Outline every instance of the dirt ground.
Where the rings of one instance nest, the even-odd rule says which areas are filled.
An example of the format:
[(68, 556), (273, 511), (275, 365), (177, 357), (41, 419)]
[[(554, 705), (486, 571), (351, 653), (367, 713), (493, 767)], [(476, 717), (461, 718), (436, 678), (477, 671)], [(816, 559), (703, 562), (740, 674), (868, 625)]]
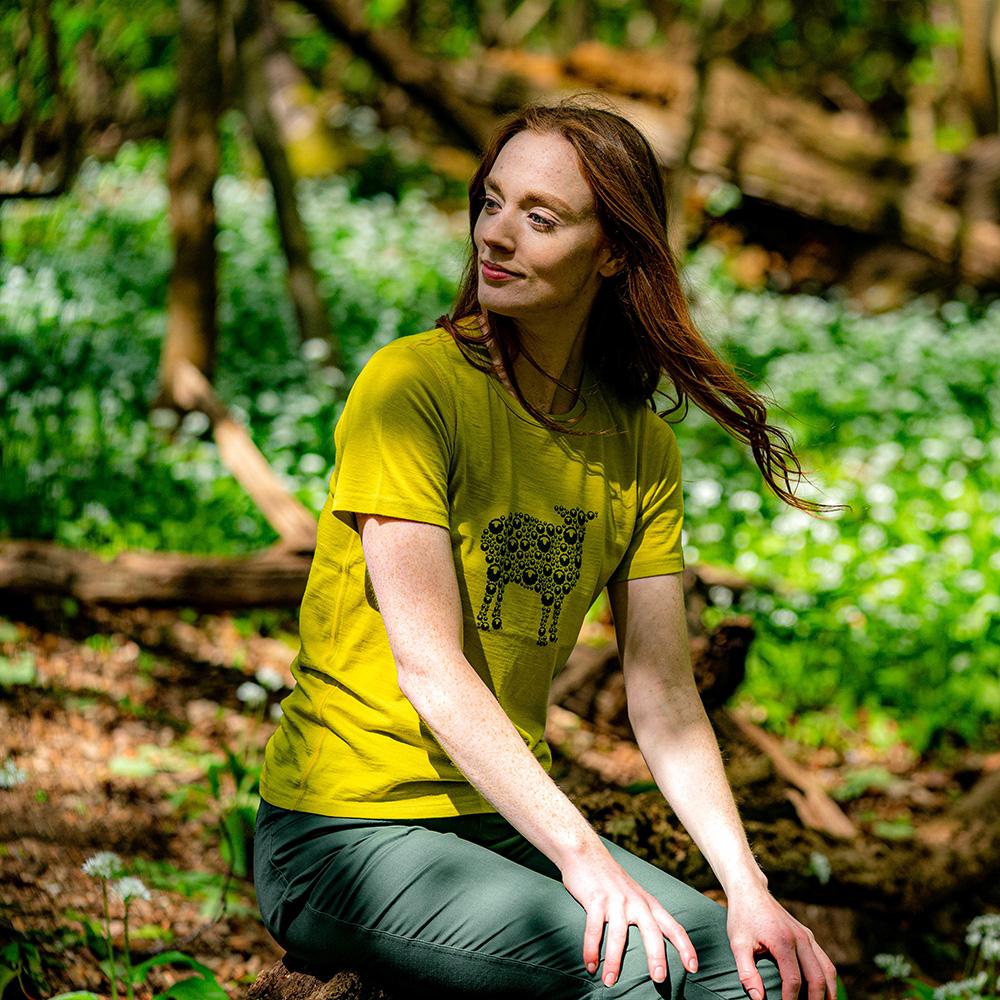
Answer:
[[(233, 790), (224, 783), (218, 796), (212, 794), (205, 771), (229, 747), (240, 757), (259, 755), (273, 726), (270, 715), (293, 681), (288, 668), (296, 649), (294, 610), (273, 613), (252, 630), (234, 616), (143, 610), (64, 618), (32, 608), (9, 609), (0, 621), (0, 768), (9, 760), (24, 779), (0, 788), (0, 956), (12, 941), (36, 948), (42, 965), (4, 988), (0, 967), (0, 998), (46, 997), (75, 988), (110, 996), (108, 981), (98, 966), (85, 924), (101, 921), (101, 885), (80, 868), (97, 851), (113, 851), (150, 889), (151, 900), (132, 903), (129, 922), (134, 962), (166, 950), (180, 950), (210, 968), (229, 996), (240, 998), (259, 971), (283, 955), (258, 920), (250, 877), (228, 877), (218, 819)], [(860, 744), (854, 759), (788, 746), (784, 748), (835, 788), (840, 770), (873, 762), (893, 773), (893, 786), (851, 800), (846, 811), (869, 826), (874, 815), (892, 820), (902, 814), (932, 816), (986, 770), (1000, 765), (999, 755), (968, 753), (953, 757), (945, 768), (893, 749), (880, 758)], [(285, 688), (271, 691), (265, 704), (251, 708), (236, 693), (262, 666), (276, 672)], [(192, 973), (181, 967), (160, 967), (135, 992), (143, 1000)], [(111, 933), (119, 949), (123, 938), (122, 905), (112, 902)], [(850, 997), (876, 996), (873, 977), (859, 976)]]

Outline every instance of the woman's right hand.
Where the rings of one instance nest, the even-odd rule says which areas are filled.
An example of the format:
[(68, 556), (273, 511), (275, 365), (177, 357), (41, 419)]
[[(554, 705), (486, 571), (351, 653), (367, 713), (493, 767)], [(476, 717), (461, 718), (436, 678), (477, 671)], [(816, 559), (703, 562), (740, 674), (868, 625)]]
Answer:
[(677, 949), (685, 967), (692, 972), (697, 971), (697, 954), (687, 933), (654, 896), (633, 880), (602, 845), (601, 849), (576, 856), (561, 867), (563, 885), (587, 911), (582, 959), (589, 972), (596, 972), (600, 959), (600, 944), (605, 922), (608, 926), (604, 952), (603, 982), (609, 986), (616, 982), (620, 973), (629, 925), (634, 924), (639, 928), (645, 948), (651, 978), (656, 982), (664, 982), (667, 972), (664, 938), (669, 939)]

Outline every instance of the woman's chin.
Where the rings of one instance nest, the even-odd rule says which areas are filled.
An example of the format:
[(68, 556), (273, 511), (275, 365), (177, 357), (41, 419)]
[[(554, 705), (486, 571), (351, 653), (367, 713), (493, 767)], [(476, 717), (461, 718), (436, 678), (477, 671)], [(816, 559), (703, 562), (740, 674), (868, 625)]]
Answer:
[(493, 289), (488, 289), (485, 294), (481, 291), (478, 297), (479, 303), (482, 308), (496, 315), (511, 317), (519, 315), (521, 311), (516, 304), (509, 301), (504, 301), (504, 296), (500, 295), (490, 294)]

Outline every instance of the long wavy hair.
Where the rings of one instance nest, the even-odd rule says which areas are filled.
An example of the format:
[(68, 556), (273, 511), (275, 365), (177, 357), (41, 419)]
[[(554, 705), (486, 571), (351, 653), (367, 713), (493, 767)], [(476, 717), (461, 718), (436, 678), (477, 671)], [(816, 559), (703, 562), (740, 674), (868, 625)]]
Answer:
[[(445, 313), (435, 321), (453, 337), (470, 363), (496, 376), (498, 367), (480, 349), (493, 343), (517, 400), (544, 426), (562, 433), (584, 434), (540, 411), (526, 399), (515, 377), (513, 362), (520, 356), (578, 399), (579, 391), (543, 370), (525, 347), (513, 319), (482, 309), (477, 298), (479, 261), (473, 233), (485, 200), (484, 182), (505, 143), (519, 132), (556, 133), (568, 140), (577, 152), (580, 169), (592, 192), (599, 226), (625, 266), (600, 285), (588, 321), (584, 351), (587, 364), (625, 405), (647, 405), (655, 410), (654, 394), (660, 392), (673, 402), (657, 415), (665, 418), (683, 408), (682, 420), (691, 400), (734, 437), (748, 445), (766, 483), (782, 501), (807, 513), (840, 509), (846, 505), (827, 505), (795, 496), (792, 483), (807, 480), (787, 433), (767, 420), (767, 404), (774, 402), (755, 392), (708, 344), (693, 324), (667, 234), (667, 204), (661, 170), (650, 144), (636, 127), (614, 111), (571, 97), (552, 105), (531, 104), (502, 118), (485, 147), (480, 164), (469, 185), (470, 254), (451, 315)], [(661, 387), (662, 381), (673, 384), (674, 398)]]

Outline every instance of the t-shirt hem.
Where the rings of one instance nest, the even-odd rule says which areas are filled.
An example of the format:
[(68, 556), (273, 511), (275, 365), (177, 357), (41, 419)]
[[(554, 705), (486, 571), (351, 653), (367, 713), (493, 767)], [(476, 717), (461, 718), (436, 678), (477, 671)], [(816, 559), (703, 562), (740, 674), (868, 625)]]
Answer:
[(281, 808), (331, 817), (382, 819), (416, 819), (490, 813), (498, 812), (489, 802), (474, 793), (467, 797), (434, 795), (419, 799), (397, 800), (353, 800), (343, 801), (315, 795), (286, 794), (262, 785), (260, 791), (260, 797), (270, 804)]
[[(448, 514), (437, 508), (423, 507), (415, 505), (411, 501), (393, 498), (373, 498), (367, 495), (337, 490), (333, 496), (330, 509), (334, 515), (365, 513), (429, 523), (446, 528), (451, 528)], [(349, 526), (356, 529), (356, 522), (352, 516)]]

